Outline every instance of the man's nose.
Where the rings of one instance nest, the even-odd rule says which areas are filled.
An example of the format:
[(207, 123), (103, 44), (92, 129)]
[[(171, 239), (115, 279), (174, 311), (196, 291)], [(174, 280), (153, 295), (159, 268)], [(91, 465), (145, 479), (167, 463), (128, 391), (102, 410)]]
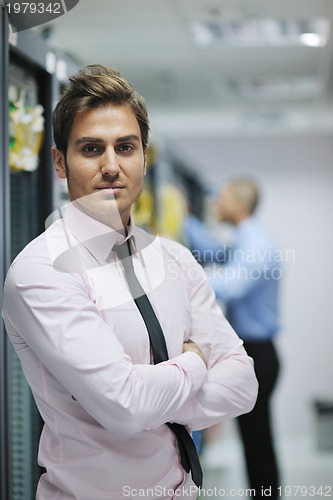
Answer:
[(101, 169), (102, 175), (111, 175), (113, 176), (119, 173), (120, 171), (119, 161), (118, 157), (116, 153), (113, 149), (109, 148), (110, 149), (106, 149), (104, 153), (101, 157)]

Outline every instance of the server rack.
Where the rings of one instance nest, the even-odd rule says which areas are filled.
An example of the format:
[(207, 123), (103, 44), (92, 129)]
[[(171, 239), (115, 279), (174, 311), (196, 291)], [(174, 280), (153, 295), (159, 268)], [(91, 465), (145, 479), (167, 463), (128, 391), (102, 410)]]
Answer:
[[(2, 305), (2, 284), (11, 261), (26, 244), (44, 230), (45, 220), (54, 208), (54, 177), (50, 148), (52, 144), (51, 117), (52, 111), (64, 79), (64, 65), (70, 75), (79, 67), (65, 55), (50, 49), (45, 41), (30, 29), (16, 34), (11, 33), (5, 11), (1, 7), (0, 14), (1, 29), (0, 42), (0, 67), (5, 68), (0, 84), (0, 149), (1, 159), (0, 182), (0, 233), (0, 277), (1, 281), (0, 296)], [(41, 471), (37, 464), (37, 449), (42, 422), (23, 374), (17, 357), (7, 338), (2, 320), (0, 323), (0, 474), (1, 478), (0, 491), (2, 500), (34, 500), (36, 485)], [(43, 145), (39, 155), (39, 168), (33, 172), (10, 172), (8, 154), (9, 146), (8, 113), (8, 90), (11, 76), (19, 70), (28, 75), (35, 83), (35, 96), (44, 109), (45, 129)], [(57, 65), (61, 63), (61, 79), (57, 73)]]
[[(10, 261), (10, 248), (8, 235), (10, 231), (9, 226), (9, 183), (10, 185), (8, 158), (8, 113), (7, 96), (8, 90), (7, 73), (3, 70), (3, 77), (0, 81), (0, 151), (1, 159), (0, 182), (0, 272), (1, 285), (3, 283), (5, 274)], [(0, 321), (0, 444), (0, 489), (1, 499), (10, 500), (9, 475), (10, 477), (9, 459), (10, 448), (9, 445), (9, 417), (7, 409), (8, 392), (7, 377), (7, 359), (8, 343), (4, 329), (3, 321)], [(9, 57), (7, 39), (8, 41), (8, 25), (3, 7), (0, 10), (0, 31), (1, 35), (0, 44), (0, 68), (7, 68)], [(2, 305), (2, 285), (0, 288), (0, 299)]]

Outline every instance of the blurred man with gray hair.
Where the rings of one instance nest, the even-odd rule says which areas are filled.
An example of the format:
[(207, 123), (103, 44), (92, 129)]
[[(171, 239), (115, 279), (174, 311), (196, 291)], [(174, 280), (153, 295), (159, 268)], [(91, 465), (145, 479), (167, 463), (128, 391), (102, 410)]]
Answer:
[(218, 222), (230, 224), (236, 229), (232, 243), (224, 245), (217, 241), (202, 223), (191, 216), (187, 222), (187, 233), (190, 249), (196, 254), (203, 265), (210, 261), (221, 264), (206, 269), (211, 284), (220, 302), (225, 306), (227, 319), (243, 341), (248, 354), (254, 359), (256, 373), (259, 383), (259, 394), (257, 402), (252, 412), (237, 418), (245, 454), (247, 474), (250, 485), (256, 492), (256, 497), (269, 496), (277, 499), (279, 479), (277, 458), (274, 447), (270, 408), (270, 400), (278, 377), (279, 363), (274, 343), (274, 339), (279, 329), (279, 287), (282, 274), (281, 265), (281, 253), (256, 219), (255, 214), (260, 198), (259, 189), (255, 181), (246, 177), (231, 179), (221, 190), (218, 196), (216, 205)]

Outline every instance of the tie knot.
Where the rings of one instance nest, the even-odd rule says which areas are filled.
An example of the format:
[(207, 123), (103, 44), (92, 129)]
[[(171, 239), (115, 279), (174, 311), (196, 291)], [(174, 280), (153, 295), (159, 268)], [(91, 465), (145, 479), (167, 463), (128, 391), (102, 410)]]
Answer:
[(127, 240), (122, 243), (118, 245), (117, 244), (113, 246), (113, 251), (117, 254), (118, 258), (122, 260), (129, 257), (131, 254), (129, 246), (129, 240)]

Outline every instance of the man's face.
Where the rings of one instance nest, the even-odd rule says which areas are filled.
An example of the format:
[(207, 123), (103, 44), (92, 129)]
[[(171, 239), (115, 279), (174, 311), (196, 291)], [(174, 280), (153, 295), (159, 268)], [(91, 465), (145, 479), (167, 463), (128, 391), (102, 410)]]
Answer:
[(235, 222), (235, 217), (237, 213), (238, 209), (238, 203), (232, 190), (228, 185), (220, 192), (217, 202), (217, 206), (218, 216), (220, 221), (226, 222), (234, 224)]
[(130, 212), (132, 205), (142, 192), (146, 165), (146, 151), (143, 150), (140, 127), (133, 111), (127, 104), (115, 105), (111, 104), (76, 114), (69, 136), (66, 157), (56, 148), (52, 148), (53, 159), (59, 176), (63, 178), (67, 177), (69, 196), (81, 210), (104, 223), (116, 228), (119, 221), (124, 227), (128, 224)]

